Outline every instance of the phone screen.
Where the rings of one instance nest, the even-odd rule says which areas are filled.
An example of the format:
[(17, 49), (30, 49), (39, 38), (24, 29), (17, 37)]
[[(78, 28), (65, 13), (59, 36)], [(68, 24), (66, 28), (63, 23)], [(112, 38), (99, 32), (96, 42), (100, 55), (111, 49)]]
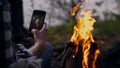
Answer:
[(32, 16), (30, 26), (28, 32), (28, 36), (33, 36), (31, 32), (32, 29), (36, 29), (40, 30), (43, 26), (46, 13), (45, 11), (38, 10), (34, 10)]

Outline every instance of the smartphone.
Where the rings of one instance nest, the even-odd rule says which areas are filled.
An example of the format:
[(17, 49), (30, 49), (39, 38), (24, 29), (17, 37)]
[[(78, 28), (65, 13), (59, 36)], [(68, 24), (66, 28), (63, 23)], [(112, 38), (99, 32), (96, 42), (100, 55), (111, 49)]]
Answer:
[(46, 11), (38, 10), (34, 10), (32, 16), (30, 24), (28, 31), (28, 37), (33, 37), (33, 35), (31, 31), (32, 29), (36, 29), (41, 30), (42, 26), (43, 28), (44, 20), (46, 15)]

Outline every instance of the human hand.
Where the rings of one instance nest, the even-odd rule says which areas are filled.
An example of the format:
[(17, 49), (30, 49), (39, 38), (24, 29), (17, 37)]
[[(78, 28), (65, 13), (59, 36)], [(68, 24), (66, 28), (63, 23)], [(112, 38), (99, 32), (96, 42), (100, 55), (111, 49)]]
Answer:
[(38, 53), (42, 52), (42, 51), (44, 48), (45, 43), (47, 35), (47, 24), (45, 23), (42, 28), (41, 30), (33, 29), (32, 28), (32, 32), (34, 36), (34, 43), (35, 41), (34, 47), (33, 45), (30, 49), (33, 53), (35, 55)]
[(33, 29), (32, 30), (32, 34), (33, 32), (35, 44), (38, 44), (36, 45), (40, 44), (44, 44), (46, 39), (47, 33), (47, 24), (45, 23), (42, 28), (41, 30)]

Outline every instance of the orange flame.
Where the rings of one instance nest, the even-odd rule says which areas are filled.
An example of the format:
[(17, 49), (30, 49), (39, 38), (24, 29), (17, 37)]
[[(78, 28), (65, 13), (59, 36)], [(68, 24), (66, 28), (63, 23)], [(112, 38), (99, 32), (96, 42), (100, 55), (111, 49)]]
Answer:
[(93, 68), (97, 68), (95, 64), (98, 56), (100, 53), (101, 52), (97, 49), (94, 54), (94, 59), (92, 65)]
[(74, 16), (75, 16), (76, 11), (78, 10), (81, 4), (82, 3), (78, 3), (73, 9), (71, 12), (71, 15)]
[[(90, 52), (91, 42), (95, 42), (94, 41), (91, 31), (92, 33), (93, 27), (93, 26), (96, 21), (93, 17), (92, 19), (93, 14), (91, 12), (89, 8), (84, 8), (86, 9), (83, 9), (79, 15), (79, 17), (77, 19), (77, 23), (74, 27), (74, 31), (72, 36), (70, 40), (72, 42), (76, 45), (75, 51), (75, 55), (78, 51), (78, 46), (80, 41), (81, 42), (82, 48), (83, 57), (82, 62), (82, 68), (89, 68), (88, 65), (88, 57)], [(95, 52), (95, 56), (93, 62), (93, 66), (92, 64), (93, 68), (97, 68), (95, 66), (96, 59), (99, 53), (100, 53), (99, 50), (96, 50)], [(82, 4), (80, 3), (78, 3), (73, 9), (71, 15), (74, 16), (76, 11), (78, 10), (80, 5)], [(89, 0), (85, 0), (87, 1)]]

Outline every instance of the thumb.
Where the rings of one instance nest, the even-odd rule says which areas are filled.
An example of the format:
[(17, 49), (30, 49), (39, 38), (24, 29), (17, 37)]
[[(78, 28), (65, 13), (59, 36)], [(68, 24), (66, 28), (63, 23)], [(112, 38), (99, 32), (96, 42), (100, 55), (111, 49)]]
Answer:
[(38, 31), (36, 29), (32, 29), (32, 31), (30, 31), (34, 34)]
[(36, 29), (32, 29), (32, 32), (34, 36), (34, 38), (38, 37), (39, 31)]
[(42, 28), (41, 31), (46, 30), (47, 30), (47, 25), (48, 24), (44, 23)]

